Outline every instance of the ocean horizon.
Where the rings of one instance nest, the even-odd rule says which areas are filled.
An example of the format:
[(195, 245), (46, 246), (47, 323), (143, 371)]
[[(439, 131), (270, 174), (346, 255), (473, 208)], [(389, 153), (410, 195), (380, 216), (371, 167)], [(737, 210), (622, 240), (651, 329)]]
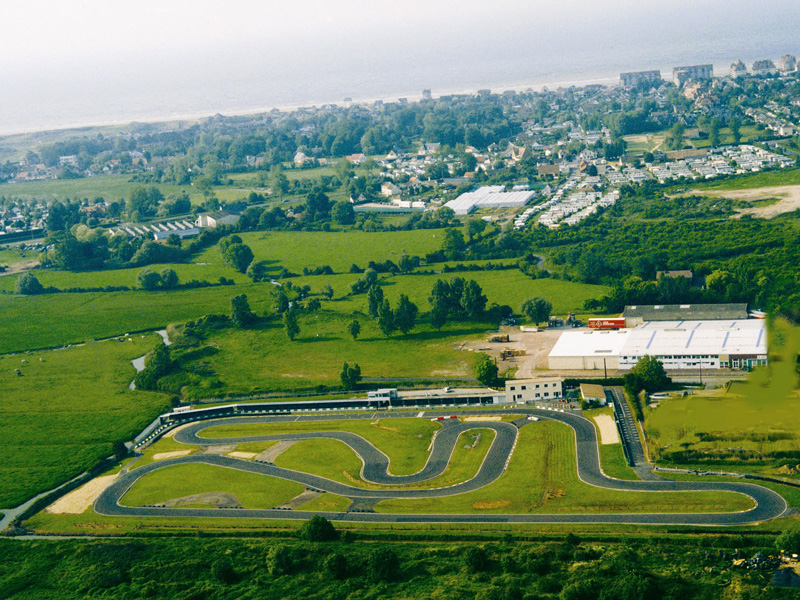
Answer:
[[(753, 13), (750, 1), (730, 0), (726, 3), (708, 1), (691, 15), (699, 24), (687, 27), (676, 8), (674, 20), (664, 19), (662, 14), (638, 13), (627, 22), (625, 15), (604, 15), (605, 22), (590, 18), (543, 23), (510, 23), (504, 31), (487, 24), (481, 29), (432, 36), (422, 32), (398, 49), (397, 39), (342, 40), (334, 49), (274, 42), (230, 48), (210, 48), (204, 53), (194, 51), (155, 58), (144, 53), (136, 59), (74, 60), (65, 64), (55, 62), (36, 69), (13, 64), (2, 68), (5, 84), (0, 90), (0, 136), (84, 127), (203, 118), (219, 114), (230, 116), (326, 104), (343, 104), (346, 97), (357, 103), (421, 98), (422, 89), (430, 89), (434, 97), (483, 89), (496, 91), (553, 88), (596, 83), (615, 85), (621, 72), (659, 69), (666, 80), (671, 78), (673, 66), (713, 63), (716, 76), (724, 75), (734, 61), (777, 60), (784, 54), (800, 55), (800, 10), (779, 11), (780, 2), (768, 12)], [(730, 13), (718, 18), (717, 14), (723, 7)]]

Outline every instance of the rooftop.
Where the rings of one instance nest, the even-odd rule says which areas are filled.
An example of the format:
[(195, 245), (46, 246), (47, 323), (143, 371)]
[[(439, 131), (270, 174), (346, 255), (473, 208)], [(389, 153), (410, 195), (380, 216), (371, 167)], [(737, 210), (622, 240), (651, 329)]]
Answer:
[(674, 305), (640, 305), (626, 306), (622, 316), (627, 319), (640, 318), (645, 321), (678, 321), (691, 319), (696, 320), (731, 320), (748, 319), (747, 304), (741, 303), (739, 304), (696, 304)]
[(621, 353), (626, 356), (642, 356), (646, 354), (666, 356), (675, 355), (713, 355), (722, 354), (745, 355), (763, 355), (767, 353), (766, 322), (763, 320), (751, 319), (751, 320), (673, 321), (648, 322), (629, 331), (629, 335)]

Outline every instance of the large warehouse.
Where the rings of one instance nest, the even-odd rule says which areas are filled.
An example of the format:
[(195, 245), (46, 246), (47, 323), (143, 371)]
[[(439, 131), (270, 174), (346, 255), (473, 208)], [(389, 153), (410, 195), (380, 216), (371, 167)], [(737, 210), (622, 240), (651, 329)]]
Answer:
[(668, 370), (692, 369), (748, 369), (767, 363), (767, 344), (766, 321), (755, 319), (738, 319), (734, 320), (717, 320), (647, 321), (633, 328), (616, 331), (589, 330), (569, 331), (562, 334), (549, 355), (549, 368), (555, 370), (631, 369), (642, 356), (648, 355), (658, 358)]
[(455, 214), (460, 216), (467, 215), (475, 210), (483, 208), (517, 208), (525, 205), (536, 195), (536, 191), (523, 191), (507, 192), (504, 186), (484, 186), (474, 191), (461, 194), (456, 198), (446, 203), (445, 206), (454, 210)]

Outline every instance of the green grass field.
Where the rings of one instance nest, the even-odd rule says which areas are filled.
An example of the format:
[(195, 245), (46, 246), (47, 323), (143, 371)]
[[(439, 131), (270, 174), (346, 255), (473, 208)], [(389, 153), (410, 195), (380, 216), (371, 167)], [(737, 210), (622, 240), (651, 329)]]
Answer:
[(630, 493), (591, 487), (578, 480), (575, 464), (574, 433), (567, 425), (551, 421), (545, 421), (524, 427), (520, 432), (520, 438), (508, 469), (492, 484), (478, 491), (451, 497), (420, 500), (387, 500), (376, 504), (375, 511), (389, 513), (494, 513), (499, 514), (556, 513), (657, 512), (682, 512), (737, 511), (752, 508), (752, 502), (743, 495), (720, 493)]
[(694, 183), (690, 185), (691, 189), (698, 190), (713, 190), (728, 191), (744, 189), (751, 189), (765, 187), (796, 185), (800, 185), (800, 169), (796, 168), (767, 171), (753, 174), (738, 176), (734, 178), (718, 181)]
[[(318, 385), (337, 386), (343, 362), (359, 364), (365, 377), (423, 377), (460, 379), (473, 377), (473, 354), (458, 350), (465, 340), (481, 338), (493, 325), (485, 322), (450, 322), (439, 331), (429, 326), (426, 314), (418, 319), (418, 325), (407, 335), (397, 332), (387, 338), (368, 315), (366, 294), (340, 298), (358, 276), (344, 275), (297, 278), (294, 285), (310, 285), (313, 294), (330, 282), (335, 292), (334, 301), (323, 301), (322, 310), (299, 316), (300, 333), (295, 341), (289, 342), (280, 323), (276, 321), (256, 329), (228, 330), (211, 335), (204, 344), (210, 349), (202, 353), (201, 358), (182, 361), (186, 370), (190, 371), (200, 368), (214, 379), (213, 387), (206, 381), (187, 384), (181, 393), (188, 398), (217, 397), (228, 394), (244, 395), (295, 389), (311, 389)], [(586, 297), (597, 297), (607, 288), (549, 279), (532, 280), (516, 270), (469, 273), (483, 288), (490, 302), (509, 302), (517, 309), (527, 297), (542, 296), (551, 300), (557, 315), (580, 309)], [(401, 293), (407, 294), (423, 313), (429, 309), (427, 298), (434, 283), (439, 277), (450, 279), (457, 275), (449, 274), (444, 276), (422, 275), (395, 276), (384, 279), (384, 293), (394, 306)], [(363, 330), (355, 342), (347, 332), (347, 325), (356, 315)]]
[[(434, 432), (441, 428), (440, 424), (424, 419), (391, 419), (370, 422), (365, 420), (248, 424), (226, 425), (217, 426), (206, 429), (202, 432), (203, 437), (211, 438), (238, 437), (309, 431), (345, 431), (357, 434), (369, 441), (390, 458), (389, 472), (394, 475), (408, 475), (421, 471), (428, 459), (428, 448)], [(356, 474), (360, 471), (361, 465), (360, 460), (356, 457), (358, 463)]]
[[(106, 201), (127, 200), (134, 189), (145, 184), (130, 181), (131, 176), (126, 174), (119, 175), (107, 175), (74, 179), (66, 179), (35, 181), (10, 184), (0, 184), (0, 196), (14, 197), (24, 199), (37, 199), (50, 201), (54, 200), (77, 199), (82, 200), (86, 198), (91, 200), (97, 197), (103, 197)], [(179, 194), (184, 190), (190, 194), (194, 191), (190, 186), (179, 186), (171, 184), (155, 184), (165, 196), (172, 194)]]
[[(167, 408), (165, 397), (158, 394), (128, 391), (128, 386), (136, 372), (129, 361), (153, 349), (157, 336), (151, 334), (146, 336), (132, 336), (129, 341), (95, 342), (68, 349), (2, 356), (0, 362), (0, 427), (4, 441), (0, 446), (0, 507), (13, 507), (42, 491), (55, 487), (111, 454), (113, 441), (129, 439), (140, 431), (158, 414)], [(19, 368), (21, 376), (14, 372)]]
[(295, 497), (304, 491), (304, 486), (298, 483), (276, 478), (203, 464), (188, 464), (165, 467), (147, 475), (136, 482), (120, 501), (124, 506), (143, 506), (197, 494), (224, 492), (236, 496), (244, 508), (255, 509), (266, 509), (275, 507)]
[(4, 317), (0, 322), (0, 354), (46, 347), (52, 347), (118, 335), (133, 331), (159, 328), (173, 322), (181, 322), (214, 312), (226, 314), (230, 311), (230, 298), (241, 293), (247, 294), (252, 309), (263, 313), (272, 303), (270, 295), (273, 286), (266, 284), (244, 284), (237, 286), (226, 286), (165, 292), (148, 292), (142, 291), (45, 294), (37, 296), (0, 295), (0, 312)]
[(719, 397), (690, 396), (662, 401), (657, 408), (646, 410), (646, 427), (650, 441), (650, 450), (655, 457), (669, 462), (671, 453), (686, 450), (699, 452), (710, 458), (722, 454), (729, 459), (736, 461), (735, 456), (731, 457), (729, 450), (733, 448), (750, 453), (755, 452), (769, 460), (769, 455), (778, 452), (800, 452), (800, 398), (782, 402), (773, 402), (768, 396), (759, 401), (754, 401), (742, 395), (727, 394)]
[(651, 455), (657, 460), (668, 462), (701, 462), (705, 460), (760, 464), (766, 467), (779, 468), (785, 465), (794, 468), (800, 461), (800, 396), (797, 391), (798, 379), (795, 366), (800, 346), (800, 329), (783, 320), (777, 319), (769, 323), (770, 365), (753, 371), (747, 381), (733, 384), (726, 390), (710, 390), (683, 397), (673, 397), (645, 410), (645, 425), (647, 430)]
[[(363, 464), (361, 460), (349, 446), (337, 440), (318, 439), (320, 440), (303, 440), (294, 444), (276, 458), (275, 464), (280, 467), (317, 475), (348, 485), (353, 485), (370, 489), (397, 489), (396, 486), (374, 484), (366, 481), (359, 475)], [(494, 431), (489, 429), (473, 429), (460, 435), (449, 464), (443, 473), (439, 476), (424, 482), (412, 485), (403, 485), (401, 489), (424, 489), (445, 487), (469, 480), (476, 475), (490, 447), (495, 435)]]
[[(251, 247), (256, 260), (274, 261), (276, 272), (283, 268), (299, 274), (305, 266), (311, 268), (328, 265), (337, 273), (348, 272), (353, 262), (363, 269), (369, 261), (382, 262), (389, 259), (396, 263), (403, 253), (421, 256), (440, 249), (444, 235), (444, 230), (420, 230), (389, 232), (367, 232), (352, 230), (344, 232), (259, 232), (239, 234), (244, 243)], [(225, 264), (218, 246), (213, 246), (198, 256), (195, 262), (216, 265)]]
[(218, 397), (225, 395), (243, 395), (314, 388), (320, 385), (339, 387), (343, 362), (358, 363), (364, 377), (428, 377), (436, 379), (472, 379), (474, 355), (456, 348), (467, 336), (478, 337), (487, 329), (485, 324), (451, 324), (437, 331), (428, 325), (421, 325), (408, 335), (394, 334), (389, 338), (383, 335), (371, 319), (360, 316), (362, 331), (357, 342), (345, 330), (352, 316), (322, 311), (298, 319), (301, 331), (297, 339), (291, 342), (286, 338), (283, 327), (277, 322), (259, 329), (241, 330), (228, 330), (210, 337), (202, 350), (187, 356), (200, 358), (182, 362), (186, 371), (202, 370), (205, 378), (188, 384), (180, 391), (187, 398)]
[[(61, 290), (75, 288), (100, 288), (108, 286), (126, 286), (134, 289), (138, 288), (137, 277), (144, 267), (135, 268), (81, 272), (75, 272), (45, 269), (36, 269), (33, 273), (44, 287), (55, 287)], [(177, 274), (181, 283), (186, 283), (192, 280), (205, 281), (216, 284), (222, 276), (233, 280), (237, 283), (250, 283), (251, 279), (225, 264), (214, 265), (195, 263), (182, 264), (181, 263), (149, 265), (148, 270), (159, 271), (166, 267), (173, 269)], [(17, 275), (7, 275), (0, 277), (0, 290), (9, 291), (14, 291)]]
[(362, 462), (354, 451), (344, 443), (338, 440), (328, 439), (319, 439), (315, 440), (299, 440), (275, 458), (275, 466), (316, 475), (347, 485), (376, 489), (380, 486), (367, 484), (360, 476)]

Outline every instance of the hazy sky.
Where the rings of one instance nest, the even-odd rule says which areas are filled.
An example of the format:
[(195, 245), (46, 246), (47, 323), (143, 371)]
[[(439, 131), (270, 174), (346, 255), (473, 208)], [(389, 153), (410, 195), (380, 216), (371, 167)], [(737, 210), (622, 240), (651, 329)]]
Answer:
[(101, 65), (140, 60), (208, 60), (235, 50), (283, 48), (303, 52), (333, 53), (341, 46), (362, 46), (365, 52), (392, 45), (401, 54), (412, 44), (439, 45), (473, 36), (475, 51), (486, 45), (506, 43), (505, 34), (529, 33), (533, 44), (541, 34), (561, 31), (563, 43), (568, 43), (571, 26), (581, 31), (594, 24), (599, 40), (608, 35), (623, 36), (632, 29), (677, 32), (684, 28), (718, 27), (722, 21), (739, 30), (742, 23), (759, 23), (764, 15), (782, 15), (798, 22), (800, 4), (795, 0), (763, 0), (759, 2), (739, 0), (534, 0), (226, 0), (14, 0), (4, 2), (0, 32), (0, 65), (10, 69), (67, 65), (78, 59)]
[(427, 87), (439, 92), (486, 87), (614, 78), (621, 71), (672, 67), (702, 61), (725, 68), (735, 59), (777, 58), (784, 53), (800, 54), (800, 0), (363, 0), (3, 0), (0, 18), (0, 133), (42, 127), (232, 111), (285, 105), (410, 94)]

